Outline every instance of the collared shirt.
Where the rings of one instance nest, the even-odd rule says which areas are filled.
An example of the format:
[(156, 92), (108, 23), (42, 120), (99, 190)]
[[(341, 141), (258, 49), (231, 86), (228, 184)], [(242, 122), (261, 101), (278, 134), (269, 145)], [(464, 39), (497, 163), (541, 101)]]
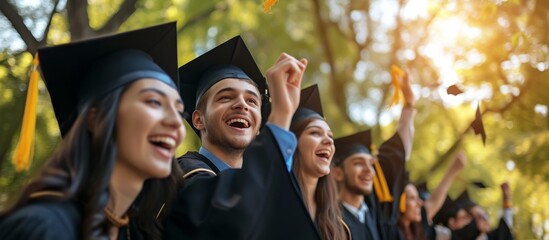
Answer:
[[(288, 172), (290, 172), (292, 168), (293, 159), (293, 155), (297, 147), (297, 139), (295, 134), (290, 131), (285, 130), (271, 123), (267, 123), (266, 125), (272, 132), (276, 142), (277, 142), (281, 153), (283, 155)], [(230, 166), (212, 153), (204, 147), (200, 147), (199, 152), (201, 154), (207, 158), (218, 168), (220, 172), (231, 168)]]
[(224, 172), (223, 171), (231, 168), (229, 165), (220, 159), (204, 147), (200, 147), (199, 152), (201, 154), (207, 158), (209, 160), (218, 168), (220, 172)]
[(365, 223), (365, 216), (368, 212), (369, 210), (367, 206), (364, 202), (362, 202), (360, 208), (357, 208), (343, 201), (342, 200), (342, 205), (351, 213), (362, 223)]
[(274, 136), (274, 137), (285, 160), (286, 166), (289, 173), (292, 170), (293, 158), (294, 153), (297, 147), (297, 139), (294, 133), (286, 130), (279, 127), (274, 124), (268, 122), (265, 126), (269, 127)]

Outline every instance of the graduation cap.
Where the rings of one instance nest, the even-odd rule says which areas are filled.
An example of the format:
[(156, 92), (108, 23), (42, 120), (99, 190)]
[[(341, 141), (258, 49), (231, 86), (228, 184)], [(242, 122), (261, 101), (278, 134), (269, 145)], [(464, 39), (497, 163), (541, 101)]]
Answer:
[(450, 86), (447, 89), (447, 94), (456, 96), (464, 92), (455, 84)]
[(194, 128), (191, 117), (201, 96), (216, 83), (227, 78), (232, 78), (253, 80), (257, 85), (259, 92), (262, 96), (262, 115), (263, 123), (266, 121), (265, 108), (268, 104), (267, 89), (267, 84), (265, 79), (244, 42), (240, 36), (236, 36), (187, 63), (179, 68), (180, 93), (185, 104), (185, 111), (189, 117), (187, 120), (195, 132), (200, 136), (198, 129)]
[(486, 135), (486, 133), (483, 125), (481, 112), (480, 111), (480, 103), (477, 107), (475, 119), (473, 121), (470, 126), (473, 128), (475, 135), (476, 135), (480, 134), (482, 138), (483, 144), (484, 145), (485, 145)]
[(448, 220), (455, 217), (460, 209), (460, 207), (447, 195), (445, 200), (442, 206), (433, 218), (433, 224), (442, 224), (446, 226), (448, 226)]
[(484, 189), (487, 188), (487, 187), (484, 182), (480, 181), (474, 181), (473, 180), (472, 185), (478, 188)]
[(362, 153), (371, 154), (371, 148), (370, 150), (371, 142), (371, 130), (366, 130), (347, 136), (338, 138), (334, 140), (334, 144), (336, 149), (333, 160), (336, 166), (340, 166), (346, 158), (353, 154), (358, 153)]
[(39, 65), (51, 98), (52, 103), (62, 136), (66, 134), (82, 109), (94, 99), (98, 98), (120, 86), (142, 78), (151, 78), (156, 79), (176, 88), (175, 80), (177, 75), (176, 24), (173, 22), (152, 27), (109, 36), (38, 49), (32, 64), (32, 68), (20, 137), (13, 155), (12, 161), (18, 171), (29, 169), (32, 158), (36, 117), (36, 105), (38, 97), (38, 81), (39, 75), (37, 70)]
[(467, 190), (464, 190), (454, 201), (455, 205), (456, 205), (461, 209), (468, 209), (472, 207), (477, 205), (476, 203), (472, 201)]
[(66, 44), (38, 49), (42, 74), (48, 89), (62, 135), (67, 133), (80, 111), (91, 101), (100, 97), (121, 86), (136, 80), (144, 78), (158, 79), (176, 89), (177, 68), (176, 23), (172, 22), (156, 26), (113, 35)]
[(422, 200), (426, 200), (426, 199), (430, 198), (430, 194), (428, 188), (427, 183), (428, 182), (424, 181), (416, 185), (416, 187), (418, 191), (419, 196)]
[(291, 127), (298, 123), (306, 119), (311, 118), (315, 118), (324, 119), (324, 117), (321, 103), (318, 85), (315, 84), (311, 86), (301, 90), (300, 99), (300, 103), (298, 108), (294, 114), (291, 123)]

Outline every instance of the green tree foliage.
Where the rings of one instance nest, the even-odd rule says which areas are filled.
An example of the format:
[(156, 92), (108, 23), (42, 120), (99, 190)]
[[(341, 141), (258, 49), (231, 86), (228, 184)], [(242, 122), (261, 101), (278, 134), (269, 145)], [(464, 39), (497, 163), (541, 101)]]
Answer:
[[(178, 21), (180, 66), (236, 34), (242, 35), (262, 70), (266, 70), (282, 52), (310, 59), (304, 85), (319, 84), (323, 94), (323, 103), (327, 118), (337, 137), (371, 127), (378, 144), (394, 132), (400, 107), (386, 108), (392, 93), (389, 69), (392, 63), (408, 69), (414, 79), (413, 89), (418, 97), (415, 142), (409, 167), (413, 181), (428, 180), (430, 189), (434, 188), (444, 173), (448, 161), (459, 147), (465, 149), (469, 160), (466, 168), (452, 187), (451, 195), (456, 196), (467, 187), (477, 202), (488, 209), (492, 222), (496, 223), (501, 204), (500, 182), (510, 181), (515, 212), (515, 230), (518, 239), (547, 238), (549, 211), (544, 205), (549, 201), (549, 119), (548, 115), (549, 63), (549, 2), (544, 0), (491, 0), (471, 1), (449, 0), (436, 1), (426, 0), (317, 0), (299, 1), (279, 0), (270, 14), (262, 14), (261, 0), (110, 0), (76, 1), (45, 0), (41, 1), (0, 1), (0, 33), (0, 132), (0, 206), (4, 206), (17, 195), (18, 190), (40, 168), (59, 142), (60, 138), (45, 86), (41, 84), (36, 152), (31, 172), (15, 173), (10, 160), (20, 126), (32, 53), (41, 46), (63, 43), (119, 31), (124, 31), (169, 21)], [(486, 145), (468, 128), (480, 103), (487, 135)], [(178, 153), (197, 148), (198, 140), (189, 128), (188, 137)], [(460, 96), (450, 96), (445, 92), (448, 86), (456, 83), (465, 91)], [(485, 189), (473, 189), (469, 183), (475, 180), (483, 180), (489, 187)]]

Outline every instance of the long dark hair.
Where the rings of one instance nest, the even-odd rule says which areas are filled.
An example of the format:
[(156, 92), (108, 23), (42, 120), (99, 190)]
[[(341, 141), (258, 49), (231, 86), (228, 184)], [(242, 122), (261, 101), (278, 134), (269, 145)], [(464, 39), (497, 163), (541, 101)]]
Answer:
[[(116, 123), (116, 117), (121, 96), (131, 83), (115, 89), (108, 94), (91, 101), (89, 105), (84, 106), (67, 133), (58, 149), (48, 161), (38, 177), (29, 184), (22, 192), (17, 202), (12, 207), (2, 214), (0, 218), (4, 218), (16, 210), (35, 200), (45, 199), (53, 201), (72, 201), (77, 207), (81, 214), (81, 239), (108, 239), (108, 231), (111, 225), (106, 221), (103, 211), (109, 200), (108, 186), (117, 156), (115, 129)], [(140, 212), (132, 214), (146, 239), (159, 239), (161, 231), (155, 219), (159, 204), (152, 204), (148, 207), (143, 205), (153, 202), (152, 198), (172, 199), (181, 171), (177, 163), (172, 160), (172, 173), (166, 179), (153, 179), (147, 180), (140, 194), (141, 199), (137, 208)], [(37, 192), (59, 192), (62, 196), (52, 199), (51, 195), (32, 197)], [(95, 118), (89, 118), (91, 109), (94, 109)]]
[[(335, 182), (332, 176), (329, 174), (319, 178), (315, 193), (314, 199), (317, 205), (315, 220), (313, 220), (319, 231), (323, 239), (337, 240), (346, 238), (345, 231), (341, 222), (341, 211), (340, 211), (337, 199), (337, 191)], [(308, 125), (313, 121), (319, 119), (325, 121), (320, 118), (311, 117), (291, 125), (290, 130), (295, 134), (298, 139)], [(299, 153), (300, 149), (298, 148), (293, 158), (293, 170), (297, 177), (300, 186), (303, 187), (302, 182), (303, 172), (301, 168), (301, 161), (299, 158)]]
[(411, 222), (407, 227), (402, 220), (402, 214), (398, 222), (398, 226), (405, 240), (427, 240), (427, 238), (424, 227), (427, 227), (423, 225), (423, 222)]

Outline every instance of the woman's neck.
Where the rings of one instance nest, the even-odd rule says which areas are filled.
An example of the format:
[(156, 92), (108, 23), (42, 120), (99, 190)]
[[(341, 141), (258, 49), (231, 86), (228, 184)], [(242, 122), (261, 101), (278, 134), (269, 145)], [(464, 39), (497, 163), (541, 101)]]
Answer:
[(301, 177), (302, 187), (303, 196), (310, 215), (313, 220), (313, 222), (316, 216), (316, 207), (315, 194), (318, 183), (318, 178), (305, 175)]
[[(123, 217), (127, 212), (131, 205), (142, 190), (145, 179), (139, 176), (129, 169), (122, 166), (116, 162), (109, 184), (109, 192), (110, 196), (106, 208), (117, 217)], [(109, 232), (109, 238), (113, 240), (118, 238), (119, 229), (113, 226)]]
[(138, 195), (142, 189), (145, 179), (137, 175), (129, 169), (124, 168), (117, 164), (115, 164), (109, 185), (109, 191), (110, 197), (107, 206), (108, 209), (117, 216), (122, 216), (126, 213), (130, 206)]

